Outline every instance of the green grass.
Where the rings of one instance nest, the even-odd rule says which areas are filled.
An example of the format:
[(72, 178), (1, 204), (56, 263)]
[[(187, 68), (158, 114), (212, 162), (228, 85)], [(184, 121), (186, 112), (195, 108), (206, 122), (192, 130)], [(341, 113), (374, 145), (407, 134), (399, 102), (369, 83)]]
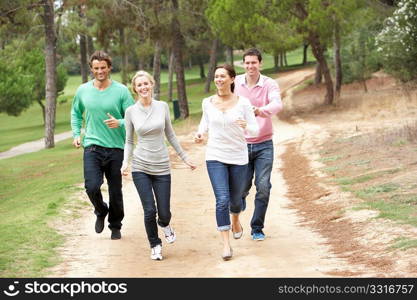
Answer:
[(56, 247), (63, 242), (63, 238), (52, 228), (48, 224), (60, 215), (60, 210), (74, 191), (78, 189), (74, 185), (82, 180), (82, 151), (75, 150), (68, 140), (57, 144), (54, 149), (45, 150), (8, 159), (0, 160), (0, 177), (0, 277), (24, 277), (43, 276), (42, 270), (56, 263), (57, 259)]
[(376, 176), (376, 174), (370, 174), (368, 175), (363, 175), (351, 178), (344, 177), (336, 179), (337, 182), (341, 185), (352, 185), (354, 184), (361, 183), (374, 179)]
[(368, 187), (364, 189), (357, 191), (356, 194), (359, 198), (365, 199), (373, 197), (377, 194), (383, 193), (387, 193), (398, 190), (401, 187), (397, 184), (391, 183), (388, 183), (384, 184)]
[(370, 163), (372, 161), (368, 160), (357, 160), (359, 161), (354, 161), (349, 163), (349, 165), (353, 165), (357, 166), (366, 165)]
[[(34, 104), (19, 116), (17, 117), (7, 115), (3, 113), (0, 113), (0, 152), (5, 151), (17, 145), (27, 142), (40, 139), (44, 137), (44, 128), (41, 109), (38, 104)], [(57, 104), (57, 111), (55, 133), (59, 133), (71, 130), (70, 125), (70, 116), (71, 102)]]
[(390, 245), (390, 249), (397, 249), (406, 250), (412, 248), (416, 248), (417, 246), (417, 239), (411, 239), (403, 237), (399, 238), (398, 238), (393, 241), (394, 243), (391, 247)]
[(318, 161), (323, 162), (332, 162), (338, 160), (344, 156), (338, 155), (334, 155), (336, 156), (323, 157), (319, 159), (318, 160)]
[(417, 226), (417, 217), (414, 209), (410, 205), (404, 204), (394, 203), (389, 201), (381, 200), (371, 200), (364, 203), (357, 207), (357, 209), (370, 209), (379, 211), (379, 215), (376, 217), (381, 218), (389, 219), (402, 224), (408, 224), (413, 226)]
[(395, 194), (390, 197), (391, 202), (392, 201), (398, 203), (406, 204), (411, 205), (417, 205), (417, 194)]

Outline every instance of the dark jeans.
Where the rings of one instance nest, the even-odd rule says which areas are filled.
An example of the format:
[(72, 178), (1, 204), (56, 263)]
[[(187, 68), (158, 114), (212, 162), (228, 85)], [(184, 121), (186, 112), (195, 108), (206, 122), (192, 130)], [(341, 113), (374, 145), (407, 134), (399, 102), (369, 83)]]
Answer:
[(227, 164), (214, 160), (208, 160), (206, 163), (209, 176), (216, 199), (216, 212), (217, 230), (222, 231), (231, 230), (231, 225), (229, 211), (233, 214), (239, 214), (241, 211), (242, 197), (244, 189), (244, 180), (241, 179), (246, 177), (247, 165), (239, 165)]
[[(170, 204), (170, 198), (171, 178), (170, 174), (166, 175), (151, 175), (141, 172), (132, 172), (132, 177), (142, 203), (144, 214), (144, 222), (147, 235), (151, 248), (155, 247), (157, 245), (162, 244), (161, 240), (158, 236), (158, 232), (157, 223), (164, 228), (169, 225), (171, 219)], [(156, 216), (158, 213), (158, 221), (156, 221)], [(156, 200), (156, 206), (155, 203), (155, 198)]]
[(256, 144), (248, 144), (248, 151), (249, 159), (245, 190), (243, 195), (242, 204), (242, 210), (246, 209), (246, 198), (252, 185), (253, 176), (255, 175), (255, 179), (256, 193), (254, 202), (255, 206), (251, 222), (251, 234), (256, 232), (263, 233), (264, 223), (270, 195), (270, 190), (272, 186), (270, 180), (274, 156), (274, 152), (272, 140), (270, 140)]
[[(121, 222), (124, 217), (124, 213), (122, 189), (122, 178), (120, 170), (123, 159), (123, 150), (116, 148), (109, 148), (94, 145), (84, 148), (84, 175), (86, 192), (95, 209), (94, 213), (98, 216), (105, 216), (108, 214), (109, 229), (121, 229), (122, 224)], [(103, 175), (105, 176), (108, 184), (109, 200), (109, 207), (103, 200), (101, 190), (101, 186), (103, 183)]]

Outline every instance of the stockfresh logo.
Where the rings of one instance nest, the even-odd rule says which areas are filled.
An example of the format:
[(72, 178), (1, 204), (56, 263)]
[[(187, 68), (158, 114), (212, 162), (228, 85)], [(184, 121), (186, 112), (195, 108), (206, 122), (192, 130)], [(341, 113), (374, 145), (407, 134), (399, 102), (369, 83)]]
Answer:
[(19, 281), (14, 281), (13, 284), (10, 284), (7, 289), (3, 291), (5, 295), (12, 297), (13, 297), (19, 294), (20, 292), (16, 287), (19, 283)]

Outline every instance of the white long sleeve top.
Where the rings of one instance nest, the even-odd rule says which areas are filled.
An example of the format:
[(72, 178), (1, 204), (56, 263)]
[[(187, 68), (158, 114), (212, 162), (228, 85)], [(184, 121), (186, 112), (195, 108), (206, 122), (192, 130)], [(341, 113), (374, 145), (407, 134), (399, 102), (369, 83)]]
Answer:
[[(245, 135), (255, 137), (259, 134), (259, 128), (249, 100), (246, 98), (239, 96), (238, 101), (233, 107), (223, 112), (213, 104), (213, 96), (203, 99), (202, 106), (203, 114), (198, 129), (198, 133), (201, 134), (208, 132), (208, 138), (205, 156), (206, 160), (215, 160), (228, 164), (243, 165), (248, 163), (248, 153)], [(246, 130), (234, 123), (237, 119), (243, 119), (247, 121)]]

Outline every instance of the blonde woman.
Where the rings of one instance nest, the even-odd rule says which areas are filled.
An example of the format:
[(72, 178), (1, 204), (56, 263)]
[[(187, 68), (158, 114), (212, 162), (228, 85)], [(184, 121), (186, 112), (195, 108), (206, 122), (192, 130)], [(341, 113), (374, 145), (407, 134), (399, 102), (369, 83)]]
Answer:
[[(144, 211), (144, 223), (151, 250), (151, 260), (162, 260), (162, 243), (158, 235), (157, 223), (161, 228), (168, 243), (173, 243), (176, 238), (175, 232), (170, 225), (171, 216), (170, 207), (170, 191), (171, 187), (170, 164), (168, 150), (165, 144), (165, 136), (182, 160), (193, 170), (196, 166), (189, 161), (186, 154), (179, 143), (171, 124), (169, 108), (166, 102), (153, 99), (153, 89), (155, 82), (152, 76), (145, 71), (138, 71), (132, 79), (132, 89), (136, 96), (136, 103), (127, 109), (125, 115), (126, 140), (124, 152), (124, 158), (121, 171), (124, 176), (128, 175), (127, 169), (130, 161), (133, 180), (138, 192)], [(135, 132), (137, 136), (137, 144), (134, 149), (134, 136)]]

